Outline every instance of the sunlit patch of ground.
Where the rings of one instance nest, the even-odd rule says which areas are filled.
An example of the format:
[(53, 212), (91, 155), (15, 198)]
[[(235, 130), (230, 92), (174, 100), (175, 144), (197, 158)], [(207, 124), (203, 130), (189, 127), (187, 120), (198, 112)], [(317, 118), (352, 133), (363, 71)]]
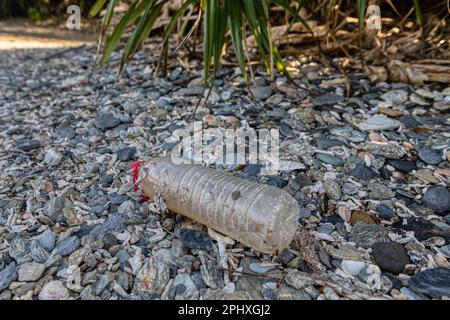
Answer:
[(91, 27), (82, 27), (81, 30), (70, 30), (66, 28), (64, 24), (47, 24), (43, 23), (39, 24), (27, 20), (19, 19), (0, 20), (0, 50), (28, 49), (39, 48), (46, 48), (50, 49), (54, 48), (75, 47), (86, 44), (95, 43), (96, 35)]

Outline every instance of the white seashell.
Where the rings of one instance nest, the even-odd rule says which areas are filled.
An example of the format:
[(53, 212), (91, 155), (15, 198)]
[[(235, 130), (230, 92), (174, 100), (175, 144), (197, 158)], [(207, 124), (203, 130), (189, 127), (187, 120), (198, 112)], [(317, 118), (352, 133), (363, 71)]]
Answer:
[(253, 272), (261, 274), (263, 274), (274, 269), (275, 268), (281, 264), (273, 263), (252, 263), (250, 264), (249, 265), (249, 269)]
[(341, 268), (347, 273), (355, 276), (359, 274), (363, 268), (364, 268), (365, 264), (363, 261), (345, 260), (343, 260), (341, 264)]

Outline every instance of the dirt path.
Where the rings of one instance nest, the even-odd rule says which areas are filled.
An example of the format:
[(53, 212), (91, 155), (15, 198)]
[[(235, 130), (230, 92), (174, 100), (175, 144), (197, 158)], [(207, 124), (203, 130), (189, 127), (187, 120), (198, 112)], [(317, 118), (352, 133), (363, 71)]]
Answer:
[(9, 19), (7, 20), (0, 20), (0, 50), (22, 49), (43, 48), (59, 48), (77, 46), (94, 43), (96, 38), (95, 29), (91, 26), (87, 26), (79, 30), (70, 30), (66, 28), (63, 22), (46, 22), (38, 23), (24, 19)]

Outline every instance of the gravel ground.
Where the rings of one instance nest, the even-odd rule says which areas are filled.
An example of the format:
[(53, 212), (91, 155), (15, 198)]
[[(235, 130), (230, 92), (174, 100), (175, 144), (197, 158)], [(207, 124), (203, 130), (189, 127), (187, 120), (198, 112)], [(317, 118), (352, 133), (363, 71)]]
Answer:
[(74, 51), (60, 52), (48, 49), (0, 51), (0, 299), (395, 299), (424, 299), (450, 297), (450, 131), (450, 88), (437, 84), (414, 87), (401, 83), (371, 83), (360, 74), (353, 73), (349, 80), (351, 96), (345, 96), (345, 81), (337, 70), (302, 57), (289, 59), (295, 85), (282, 77), (276, 77), (277, 90), (270, 87), (269, 77), (259, 69), (255, 70), (256, 83), (250, 96), (236, 68), (221, 69), (207, 106), (198, 110), (195, 117), (207, 126), (279, 128), (281, 140), (280, 153), (282, 159), (291, 161), (291, 166), (276, 176), (263, 176), (259, 165), (218, 168), (247, 179), (285, 188), (300, 205), (298, 233), (289, 248), (273, 257), (256, 252), (191, 220), (169, 212), (162, 213), (158, 203), (140, 201), (140, 195), (134, 191), (128, 166), (133, 162), (164, 154), (173, 148), (172, 131), (181, 128), (190, 129), (192, 111), (199, 98), (206, 94), (202, 86), (198, 60), (171, 70), (168, 78), (156, 78), (153, 72), (158, 59), (152, 46), (143, 50), (116, 81), (116, 74), (120, 56), (115, 53), (106, 68), (96, 71), (88, 78), (95, 48), (88, 46)]

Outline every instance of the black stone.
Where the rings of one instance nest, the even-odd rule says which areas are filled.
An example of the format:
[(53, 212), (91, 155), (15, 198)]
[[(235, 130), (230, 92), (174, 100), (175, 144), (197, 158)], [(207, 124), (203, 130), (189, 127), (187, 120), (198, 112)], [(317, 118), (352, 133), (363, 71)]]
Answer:
[(103, 224), (97, 225), (94, 227), (90, 233), (90, 235), (97, 239), (98, 238), (103, 234), (107, 232), (108, 231), (118, 231), (116, 232), (122, 231), (125, 227), (125, 221), (124, 217), (120, 214), (116, 213), (117, 214), (111, 214), (107, 220)]
[(136, 151), (136, 148), (134, 147), (126, 147), (117, 151), (117, 156), (119, 160), (124, 161), (128, 161), (132, 158)]
[(366, 180), (374, 178), (377, 176), (375, 172), (370, 168), (363, 164), (358, 164), (353, 170), (349, 172), (349, 175), (362, 179), (366, 179)]
[(424, 162), (428, 164), (434, 165), (439, 164), (442, 160), (442, 152), (443, 151), (434, 149), (428, 146), (423, 146), (419, 151), (418, 155), (420, 159)]
[(55, 250), (56, 250), (56, 254), (63, 256), (65, 256), (69, 255), (77, 249), (80, 245), (80, 239), (76, 236), (75, 235), (64, 239), (57, 244)]
[(316, 142), (318, 147), (324, 149), (328, 149), (335, 146), (340, 146), (344, 145), (344, 142), (341, 141), (336, 139), (318, 139)]
[(213, 249), (213, 242), (211, 238), (207, 234), (203, 232), (198, 230), (190, 229), (185, 228), (178, 231), (178, 236), (184, 245), (192, 249), (202, 250), (209, 251)]
[(414, 170), (418, 170), (417, 169), (416, 163), (412, 161), (400, 160), (394, 160), (390, 159), (392, 160), (388, 160), (388, 164), (400, 171), (406, 173), (408, 173)]
[(415, 117), (410, 115), (404, 115), (400, 117), (399, 120), (407, 129), (409, 129), (417, 127), (418, 123)]
[(73, 139), (76, 135), (76, 134), (75, 130), (71, 127), (61, 127), (57, 129), (56, 130), (56, 136), (60, 138), (64, 138)]
[(113, 181), (114, 180), (114, 176), (112, 175), (107, 175), (103, 176), (100, 180), (100, 185), (105, 186), (105, 187), (110, 185)]
[(120, 120), (113, 115), (112, 113), (108, 112), (104, 112), (99, 114), (95, 120), (95, 126), (100, 129), (110, 129), (115, 127), (119, 125), (120, 124)]
[(414, 218), (408, 219), (408, 220), (406, 225), (401, 222), (394, 224), (393, 226), (399, 229), (407, 231), (413, 231), (415, 236), (417, 240), (422, 241), (426, 240), (432, 237), (440, 237), (444, 238), (447, 242), (450, 241), (450, 231), (442, 229), (437, 226), (431, 222), (427, 220), (419, 218), (420, 219)]
[(381, 217), (387, 220), (388, 220), (392, 219), (395, 215), (394, 211), (388, 206), (384, 204), (379, 204), (377, 208), (379, 213)]
[(0, 272), (0, 292), (1, 292), (9, 287), (10, 283), (16, 280), (17, 278), (17, 271), (15, 263), (11, 263), (2, 270)]
[(116, 193), (112, 193), (112, 194), (108, 196), (109, 201), (110, 199), (111, 204), (119, 205), (128, 200), (130, 198), (126, 195), (117, 195)]
[(406, 264), (410, 263), (409, 257), (404, 247), (398, 243), (392, 242), (378, 242), (371, 246), (372, 250), (372, 254), (375, 261), (381, 270), (389, 272), (394, 274), (398, 274), (402, 272)]
[(17, 142), (16, 147), (24, 151), (29, 151), (40, 148), (41, 147), (41, 143), (37, 140), (22, 140)]
[(435, 213), (439, 214), (444, 215), (448, 212), (450, 212), (450, 192), (445, 187), (441, 186), (434, 186), (429, 188), (422, 198), (422, 204), (432, 209)]
[(262, 166), (258, 164), (249, 164), (243, 169), (243, 173), (247, 175), (254, 176), (255, 176), (260, 173), (261, 169)]
[(409, 286), (413, 291), (430, 296), (434, 298), (439, 298), (443, 296), (450, 296), (450, 269), (441, 267), (439, 268), (429, 269), (418, 273), (411, 277), (408, 282)]

